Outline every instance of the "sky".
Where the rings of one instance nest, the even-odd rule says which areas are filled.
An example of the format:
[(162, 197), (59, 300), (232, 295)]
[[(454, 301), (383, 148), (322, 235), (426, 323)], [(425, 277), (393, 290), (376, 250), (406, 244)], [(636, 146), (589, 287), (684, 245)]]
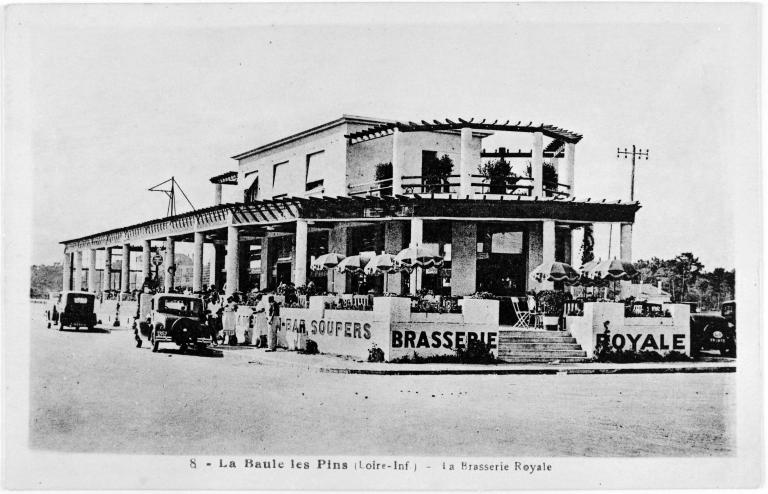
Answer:
[[(347, 114), (407, 120), (471, 117), (553, 124), (585, 135), (576, 147), (575, 177), (577, 197), (628, 199), (630, 161), (616, 156), (616, 147), (650, 148), (650, 158), (637, 163), (635, 191), (642, 206), (635, 219), (633, 258), (670, 257), (691, 250), (708, 268), (734, 266), (734, 191), (758, 192), (739, 178), (759, 167), (759, 27), (755, 6), (734, 4), (570, 4), (330, 5), (68, 5), (11, 7), (8, 13), (6, 98), (10, 103), (5, 123), (16, 152), (12, 164), (30, 172), (32, 263), (61, 261), (64, 240), (164, 216), (167, 199), (146, 189), (174, 175), (197, 208), (213, 205), (211, 176), (236, 168), (232, 155)], [(224, 201), (238, 200), (232, 187), (225, 187)]]

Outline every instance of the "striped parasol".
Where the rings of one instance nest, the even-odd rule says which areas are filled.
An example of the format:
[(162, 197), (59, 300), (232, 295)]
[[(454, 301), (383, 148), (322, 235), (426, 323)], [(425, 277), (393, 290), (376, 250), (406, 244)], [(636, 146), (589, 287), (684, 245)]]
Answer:
[(324, 254), (318, 257), (312, 262), (311, 267), (312, 270), (319, 271), (331, 269), (336, 267), (345, 257), (344, 255), (337, 253), (330, 253)]
[(344, 258), (336, 267), (336, 270), (342, 273), (362, 273), (366, 265), (374, 256), (372, 252), (362, 252), (362, 253)]
[(399, 270), (394, 255), (385, 253), (383, 253), (372, 258), (366, 265), (364, 269), (365, 273), (370, 275), (379, 274), (387, 274), (396, 272)]
[(572, 284), (577, 282), (580, 277), (579, 273), (570, 265), (566, 263), (553, 261), (541, 264), (532, 270), (530, 275), (536, 282), (541, 283), (545, 281), (558, 282), (563, 282), (567, 284)]
[(579, 270), (580, 276), (580, 284), (587, 286), (596, 286), (603, 285), (604, 281), (600, 279), (595, 277), (594, 269), (601, 263), (601, 259), (594, 259), (582, 265)]
[(395, 257), (396, 263), (407, 269), (411, 269), (419, 267), (423, 268), (432, 267), (438, 267), (442, 265), (443, 260), (434, 249), (427, 248), (420, 245), (406, 248), (399, 252)]
[(614, 258), (615, 259), (598, 262), (592, 269), (593, 277), (603, 280), (609, 281), (628, 280), (637, 276), (638, 272), (635, 268), (632, 263), (624, 261)]

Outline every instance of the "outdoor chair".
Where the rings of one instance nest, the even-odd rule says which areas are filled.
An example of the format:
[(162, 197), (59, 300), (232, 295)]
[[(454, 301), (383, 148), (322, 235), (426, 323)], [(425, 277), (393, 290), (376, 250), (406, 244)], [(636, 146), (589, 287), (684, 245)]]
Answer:
[(519, 298), (515, 297), (511, 297), (512, 304), (515, 315), (517, 319), (513, 327), (517, 328), (528, 329), (530, 328), (530, 324), (531, 312), (526, 308), (521, 307), (521, 302)]
[(543, 318), (543, 314), (538, 309), (538, 305), (536, 300), (534, 296), (529, 295), (527, 298), (528, 305), (528, 309), (530, 316), (533, 320), (533, 327), (537, 329), (544, 329)]

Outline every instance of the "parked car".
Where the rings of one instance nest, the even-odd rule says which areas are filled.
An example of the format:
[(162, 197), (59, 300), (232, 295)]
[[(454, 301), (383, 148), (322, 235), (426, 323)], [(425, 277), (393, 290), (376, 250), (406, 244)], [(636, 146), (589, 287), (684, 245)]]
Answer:
[(212, 333), (209, 327), (205, 324), (203, 299), (197, 296), (165, 293), (153, 294), (142, 293), (139, 298), (137, 312), (134, 324), (137, 346), (141, 346), (141, 337), (148, 339), (154, 352), (158, 351), (160, 343), (170, 342), (177, 344), (182, 352), (189, 347), (195, 347), (200, 351), (212, 342)]
[(92, 331), (97, 322), (96, 315), (94, 310), (95, 300), (95, 294), (86, 292), (76, 292), (62, 292), (57, 298), (48, 314), (48, 328), (55, 324), (61, 332), (67, 326), (77, 329), (84, 327)]
[(736, 351), (735, 301), (724, 302), (720, 314), (707, 314), (699, 313), (690, 315), (690, 326), (692, 350), (694, 356), (702, 350), (718, 350), (724, 356), (736, 357)]

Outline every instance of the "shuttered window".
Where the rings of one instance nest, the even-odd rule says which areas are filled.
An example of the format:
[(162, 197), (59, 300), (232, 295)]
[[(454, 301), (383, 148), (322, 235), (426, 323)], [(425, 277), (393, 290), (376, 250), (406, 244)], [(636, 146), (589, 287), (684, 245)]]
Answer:
[(274, 196), (287, 194), (290, 190), (290, 177), (288, 165), (288, 161), (276, 164), (273, 167), (272, 195)]

